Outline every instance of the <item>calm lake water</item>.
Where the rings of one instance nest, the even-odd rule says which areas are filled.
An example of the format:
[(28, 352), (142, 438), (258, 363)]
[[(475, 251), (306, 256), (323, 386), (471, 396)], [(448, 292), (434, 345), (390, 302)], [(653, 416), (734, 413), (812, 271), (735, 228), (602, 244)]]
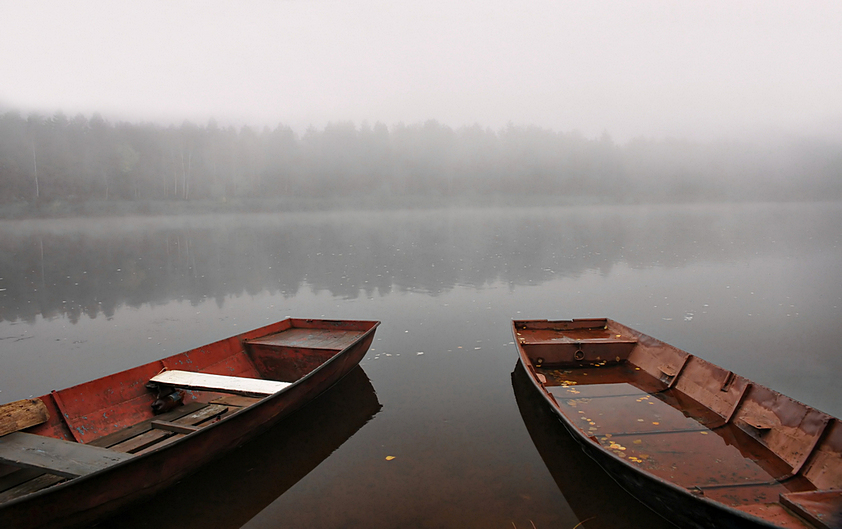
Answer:
[(510, 319), (610, 317), (837, 416), (842, 416), (839, 374), (842, 370), (842, 204), (838, 203), (482, 209), (312, 213), (202, 217), (1, 222), (0, 233), (0, 403), (35, 396), (182, 351), (289, 316), (381, 320), (375, 341), (359, 370), (278, 427), (188, 479), (164, 495), (101, 524), (105, 527), (360, 527), (425, 527), (574, 528), (658, 528), (666, 525), (628, 497), (574, 446), (521, 383), (510, 331)]

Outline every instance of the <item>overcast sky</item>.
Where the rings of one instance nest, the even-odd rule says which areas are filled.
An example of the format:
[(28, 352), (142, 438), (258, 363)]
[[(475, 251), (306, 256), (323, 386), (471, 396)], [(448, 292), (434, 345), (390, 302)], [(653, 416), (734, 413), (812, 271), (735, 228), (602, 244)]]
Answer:
[(649, 1), (355, 0), (99, 2), (85, 1), (0, 0), (0, 107), (51, 113), (59, 109), (68, 114), (100, 112), (107, 118), (181, 123), (185, 118), (202, 124), (212, 117), (224, 123), (322, 128), (327, 121), (418, 123), (431, 118), (454, 127), (477, 123), (497, 129), (509, 122), (596, 135), (606, 131), (620, 141), (639, 135), (706, 137), (772, 131), (806, 133), (832, 131), (842, 138), (842, 1)]

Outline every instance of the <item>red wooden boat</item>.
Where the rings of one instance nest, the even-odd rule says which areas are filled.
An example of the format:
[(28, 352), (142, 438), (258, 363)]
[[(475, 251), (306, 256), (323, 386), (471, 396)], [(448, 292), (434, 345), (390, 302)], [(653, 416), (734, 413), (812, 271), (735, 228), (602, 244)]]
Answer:
[(513, 322), (513, 332), (520, 359), (535, 388), (585, 452), (633, 496), (681, 528), (842, 528), (842, 426), (838, 419), (660, 341), (606, 318), (564, 321), (530, 320)]
[[(0, 436), (0, 528), (69, 527), (90, 523), (130, 503), (153, 496), (216, 457), (246, 441), (320, 394), (357, 366), (371, 344), (378, 322), (289, 319), (170, 357), (34, 399), (32, 406), (47, 410), (42, 423)], [(10, 423), (0, 410), (0, 425)]]

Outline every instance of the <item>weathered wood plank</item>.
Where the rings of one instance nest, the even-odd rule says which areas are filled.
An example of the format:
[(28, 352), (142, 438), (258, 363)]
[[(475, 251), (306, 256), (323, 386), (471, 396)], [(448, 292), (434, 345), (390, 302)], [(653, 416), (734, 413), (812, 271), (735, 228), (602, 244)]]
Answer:
[(46, 407), (42, 401), (37, 399), (25, 399), (1, 405), (0, 406), (0, 437), (33, 426), (46, 422), (49, 418), (49, 414)]
[[(201, 428), (210, 424), (212, 420), (223, 415), (228, 411), (228, 407), (220, 405), (209, 405), (209, 406), (195, 413), (172, 422), (174, 426), (185, 425), (197, 425)], [(134, 452), (135, 455), (140, 455), (158, 449), (174, 442), (182, 438), (188, 434), (180, 433), (163, 432), (159, 430), (158, 432), (163, 436), (155, 443), (150, 443)], [(153, 431), (145, 435), (156, 433)]]
[[(172, 436), (173, 432), (152, 429), (125, 441), (111, 446), (110, 450), (135, 454), (140, 452), (161, 442), (168, 437)], [(173, 421), (173, 423), (183, 425), (194, 426), (225, 413), (229, 409), (225, 406), (217, 405), (209, 405), (199, 410)]]
[(173, 422), (154, 420), (151, 424), (153, 429), (162, 430), (175, 433), (186, 434), (192, 433), (198, 431), (199, 427), (178, 424)]
[(24, 468), (40, 468), (58, 476), (75, 477), (92, 473), (133, 457), (127, 454), (115, 452), (107, 449), (21, 432), (15, 432), (0, 438), (0, 461)]
[(67, 478), (50, 474), (42, 474), (17, 486), (4, 491), (0, 495), (0, 504), (26, 495), (40, 490), (66, 480)]
[(240, 407), (240, 408), (247, 407), (259, 402), (264, 399), (257, 397), (250, 397), (239, 395), (225, 395), (209, 401), (212, 404), (216, 404)]
[(203, 422), (216, 417), (228, 411), (228, 407), (222, 405), (212, 404), (195, 412), (176, 420), (172, 421), (173, 423), (188, 425), (197, 425)]
[(145, 420), (135, 425), (128, 427), (85, 444), (109, 448), (152, 429), (151, 422), (155, 420), (172, 421), (194, 412), (206, 406), (206, 404), (194, 401), (174, 409), (174, 410), (156, 416), (152, 419)]
[(278, 381), (211, 374), (176, 370), (170, 370), (160, 373), (149, 380), (154, 383), (181, 388), (199, 389), (249, 395), (271, 395), (287, 387), (290, 383)]
[(137, 452), (134, 453), (137, 455), (141, 455), (154, 450), (157, 450), (170, 444), (186, 436), (183, 434), (170, 434), (169, 436), (164, 438), (157, 444), (148, 446)]
[(23, 469), (19, 469), (0, 478), (0, 492), (10, 489), (34, 478), (44, 474), (44, 472), (39, 469), (25, 468)]

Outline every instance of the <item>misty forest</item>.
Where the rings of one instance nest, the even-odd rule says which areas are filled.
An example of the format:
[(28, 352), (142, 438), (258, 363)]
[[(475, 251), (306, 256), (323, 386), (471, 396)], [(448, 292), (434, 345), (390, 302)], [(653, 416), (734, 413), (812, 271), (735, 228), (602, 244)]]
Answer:
[(108, 121), (99, 115), (68, 117), (60, 111), (49, 117), (10, 111), (0, 115), (0, 196), (6, 216), (92, 213), (111, 204), (138, 204), (137, 212), (169, 200), (191, 203), (243, 204), (260, 209), (258, 198), (299, 208), (315, 200), (369, 197), (370, 204), (389, 205), (389, 198), (414, 197), (421, 199), (460, 197), (481, 201), (493, 197), (542, 196), (569, 201), (638, 203), (737, 200), (806, 200), (842, 198), (842, 153), (834, 142), (812, 138), (782, 138), (763, 142), (636, 138), (619, 145), (606, 133), (591, 139), (577, 132), (559, 132), (533, 126), (509, 125), (497, 131), (477, 125), (455, 129), (435, 121), (405, 125), (330, 123), (320, 130), (313, 127), (300, 134), (284, 124), (274, 128), (222, 127), (212, 120), (204, 126), (186, 122), (179, 126)]

